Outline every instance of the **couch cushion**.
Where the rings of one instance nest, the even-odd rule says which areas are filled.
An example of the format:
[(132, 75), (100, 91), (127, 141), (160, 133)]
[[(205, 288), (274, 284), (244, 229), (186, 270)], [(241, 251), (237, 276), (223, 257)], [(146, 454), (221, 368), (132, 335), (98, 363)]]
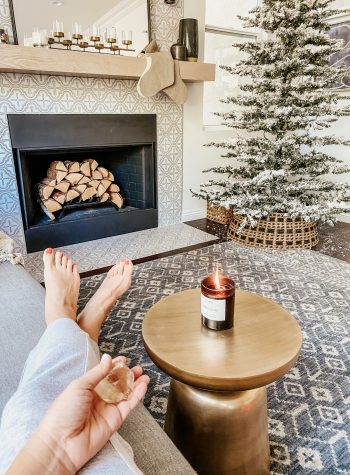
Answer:
[(0, 385), (1, 389), (0, 398), (0, 415), (6, 402), (16, 389), (28, 354), (35, 345), (46, 327), (44, 317), (44, 303), (45, 291), (42, 286), (33, 279), (22, 266), (13, 266), (10, 262), (0, 263)]
[(134, 452), (135, 462), (145, 475), (194, 475), (196, 473), (170, 439), (153, 418), (144, 406), (141, 403), (128, 417), (124, 422), (119, 432), (122, 437), (130, 444)]

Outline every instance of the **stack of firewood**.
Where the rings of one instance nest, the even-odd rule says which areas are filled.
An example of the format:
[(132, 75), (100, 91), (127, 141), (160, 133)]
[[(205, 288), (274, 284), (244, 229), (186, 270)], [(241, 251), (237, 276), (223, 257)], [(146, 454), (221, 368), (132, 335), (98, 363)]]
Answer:
[(123, 205), (123, 199), (120, 193), (120, 189), (118, 185), (114, 183), (114, 175), (105, 168), (101, 166), (93, 158), (82, 162), (60, 161), (55, 161), (50, 164), (47, 173), (47, 177), (40, 182), (37, 186), (38, 197), (40, 205), (49, 218), (53, 220), (56, 219), (54, 213), (62, 209), (66, 203), (81, 203), (91, 201), (105, 202), (110, 201), (120, 209)]

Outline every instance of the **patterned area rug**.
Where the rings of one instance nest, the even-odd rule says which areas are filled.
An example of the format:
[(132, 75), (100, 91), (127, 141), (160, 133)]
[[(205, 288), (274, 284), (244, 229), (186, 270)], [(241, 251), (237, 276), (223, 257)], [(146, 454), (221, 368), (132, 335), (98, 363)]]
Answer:
[[(108, 318), (100, 336), (100, 349), (112, 355), (123, 354), (130, 358), (132, 365), (141, 364), (152, 380), (145, 404), (156, 420), (163, 425), (170, 379), (150, 361), (143, 347), (141, 333), (142, 320), (148, 309), (162, 297), (186, 289), (198, 287), (202, 277), (212, 272), (216, 262), (220, 262), (224, 271), (235, 279), (238, 288), (255, 292), (277, 301), (292, 313), (299, 321), (304, 333), (304, 343), (297, 365), (285, 377), (268, 388), (268, 400), (270, 424), (271, 474), (350, 474), (350, 329), (349, 325), (350, 305), (350, 265), (313, 251), (291, 252), (278, 252), (246, 249), (231, 243), (224, 243), (187, 253), (150, 262), (136, 267), (132, 287)], [(96, 290), (105, 276), (100, 275), (83, 280), (80, 304), (84, 304)]]

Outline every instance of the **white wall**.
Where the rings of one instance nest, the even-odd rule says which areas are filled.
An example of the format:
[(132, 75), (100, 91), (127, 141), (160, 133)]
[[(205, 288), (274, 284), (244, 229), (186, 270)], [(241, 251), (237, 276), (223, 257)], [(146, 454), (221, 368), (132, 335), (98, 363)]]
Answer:
[[(223, 165), (224, 161), (220, 156), (220, 150), (215, 148), (208, 148), (203, 145), (212, 141), (219, 141), (232, 135), (232, 131), (219, 130), (215, 131), (203, 128), (203, 84), (188, 84), (189, 93), (188, 100), (184, 106), (183, 149), (183, 208), (182, 221), (204, 218), (206, 214), (206, 203), (193, 197), (189, 189), (198, 190), (200, 184), (204, 182), (209, 178), (208, 174), (202, 174), (202, 170), (218, 165)], [(200, 60), (203, 60), (204, 52), (205, 0), (184, 0), (184, 18), (198, 18), (199, 22)], [(232, 20), (237, 13), (244, 14), (252, 7), (256, 6), (256, 0), (247, 0), (241, 3), (230, 0), (220, 0), (227, 3), (228, 19), (226, 26), (230, 26), (230, 15)], [(350, 118), (342, 118), (331, 128), (330, 133), (344, 136), (350, 139)], [(350, 154), (349, 147), (330, 147), (329, 152), (350, 164)], [(337, 0), (336, 6), (350, 8), (350, 0)], [(336, 177), (335, 179), (350, 182), (350, 174)], [(236, 19), (232, 21), (231, 27), (239, 29), (239, 25)], [(343, 216), (342, 220), (350, 221), (350, 216)]]

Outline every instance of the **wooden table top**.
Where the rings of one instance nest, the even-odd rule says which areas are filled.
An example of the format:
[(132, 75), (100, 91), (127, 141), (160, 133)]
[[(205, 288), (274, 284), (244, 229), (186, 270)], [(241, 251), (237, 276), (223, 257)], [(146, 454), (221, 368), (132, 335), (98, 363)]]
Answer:
[(235, 316), (234, 329), (218, 332), (204, 328), (201, 323), (200, 300), (200, 288), (178, 293), (164, 298), (151, 308), (144, 318), (142, 330), (145, 348), (156, 365), (176, 380), (202, 389), (223, 390), (245, 390), (264, 386), (278, 379), (292, 368), (299, 354), (302, 343), (302, 333), (298, 323), (285, 309), (273, 301), (253, 293), (244, 291), (236, 291)]

